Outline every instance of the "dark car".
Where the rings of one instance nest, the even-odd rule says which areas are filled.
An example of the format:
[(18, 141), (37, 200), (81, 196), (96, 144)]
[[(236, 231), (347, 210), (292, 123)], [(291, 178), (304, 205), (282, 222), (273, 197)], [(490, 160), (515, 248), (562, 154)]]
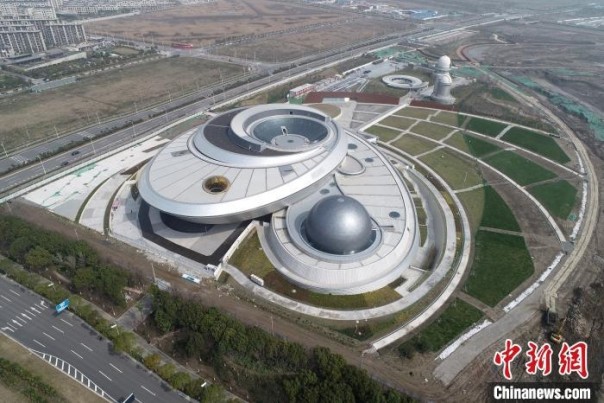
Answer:
[(74, 150), (76, 151), (72, 151), (71, 154), (73, 156), (80, 154), (80, 151), (78, 150)]
[(64, 167), (68, 165), (69, 165), (70, 162), (68, 161), (63, 161), (61, 164), (62, 167)]

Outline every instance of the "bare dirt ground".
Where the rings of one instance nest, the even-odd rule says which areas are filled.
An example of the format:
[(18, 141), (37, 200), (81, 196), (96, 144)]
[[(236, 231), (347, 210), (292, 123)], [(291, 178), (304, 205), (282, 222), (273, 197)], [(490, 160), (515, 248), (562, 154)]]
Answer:
[(268, 62), (289, 60), (368, 39), (401, 30), (412, 25), (411, 23), (353, 13), (337, 8), (324, 8), (314, 7), (298, 2), (289, 2), (270, 0), (219, 0), (211, 5), (183, 6), (168, 10), (145, 14), (124, 19), (100, 21), (90, 24), (88, 28), (91, 32), (95, 32), (168, 45), (174, 42), (186, 42), (198, 46), (209, 46), (219, 43), (224, 45), (215, 50), (219, 54)]
[(11, 97), (0, 99), (0, 138), (8, 148), (34, 140), (55, 135), (54, 127), (61, 132), (95, 123), (100, 119), (135, 111), (146, 106), (169, 100), (195, 88), (211, 84), (234, 75), (242, 73), (241, 68), (234, 65), (198, 59), (180, 58), (169, 58), (137, 65), (100, 74), (83, 79), (76, 84), (66, 86), (38, 94), (26, 93)]
[(287, 29), (294, 29), (313, 24), (328, 24), (338, 22), (345, 16), (334, 11), (311, 7), (299, 4), (269, 0), (218, 0), (217, 2), (192, 6), (181, 6), (166, 10), (126, 18), (94, 22), (86, 26), (92, 32), (109, 33), (135, 39), (168, 43), (185, 41), (196, 45), (207, 45), (226, 38), (250, 35), (257, 35)]

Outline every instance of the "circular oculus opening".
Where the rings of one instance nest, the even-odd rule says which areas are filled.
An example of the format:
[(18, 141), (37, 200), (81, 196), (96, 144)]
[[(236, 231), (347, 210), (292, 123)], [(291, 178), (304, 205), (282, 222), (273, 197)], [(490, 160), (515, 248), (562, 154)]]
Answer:
[(206, 192), (213, 194), (217, 194), (222, 193), (226, 191), (230, 185), (229, 181), (226, 177), (220, 176), (213, 176), (206, 179), (203, 183), (203, 187)]

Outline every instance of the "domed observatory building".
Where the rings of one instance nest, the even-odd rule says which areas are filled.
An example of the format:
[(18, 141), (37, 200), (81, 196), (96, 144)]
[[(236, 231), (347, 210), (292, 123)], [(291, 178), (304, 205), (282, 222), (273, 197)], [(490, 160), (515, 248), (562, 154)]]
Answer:
[(435, 68), (434, 79), (435, 79), (433, 93), (431, 94), (431, 98), (436, 101), (443, 104), (452, 104), (455, 102), (455, 98), (451, 96), (452, 79), (450, 73), (451, 59), (445, 55), (440, 57), (436, 64)]
[(227, 112), (213, 118), (191, 134), (178, 137), (166, 146), (142, 171), (138, 183), (140, 194), (145, 201), (165, 215), (187, 222), (206, 224), (226, 224), (271, 215), (259, 229), (258, 235), (268, 257), (279, 272), (301, 287), (324, 293), (353, 294), (376, 290), (400, 278), (414, 261), (419, 247), (419, 234), (414, 204), (407, 188), (396, 169), (378, 149), (361, 136), (345, 131), (333, 120), (319, 111), (308, 107), (288, 105), (263, 105)]

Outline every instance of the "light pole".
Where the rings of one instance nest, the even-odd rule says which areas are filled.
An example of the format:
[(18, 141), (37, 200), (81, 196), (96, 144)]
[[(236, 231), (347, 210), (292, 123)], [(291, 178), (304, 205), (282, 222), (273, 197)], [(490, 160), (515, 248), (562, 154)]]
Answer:
[(42, 161), (39, 155), (37, 156), (36, 156), (39, 161), (44, 173), (45, 176), (47, 173), (44, 166)]

